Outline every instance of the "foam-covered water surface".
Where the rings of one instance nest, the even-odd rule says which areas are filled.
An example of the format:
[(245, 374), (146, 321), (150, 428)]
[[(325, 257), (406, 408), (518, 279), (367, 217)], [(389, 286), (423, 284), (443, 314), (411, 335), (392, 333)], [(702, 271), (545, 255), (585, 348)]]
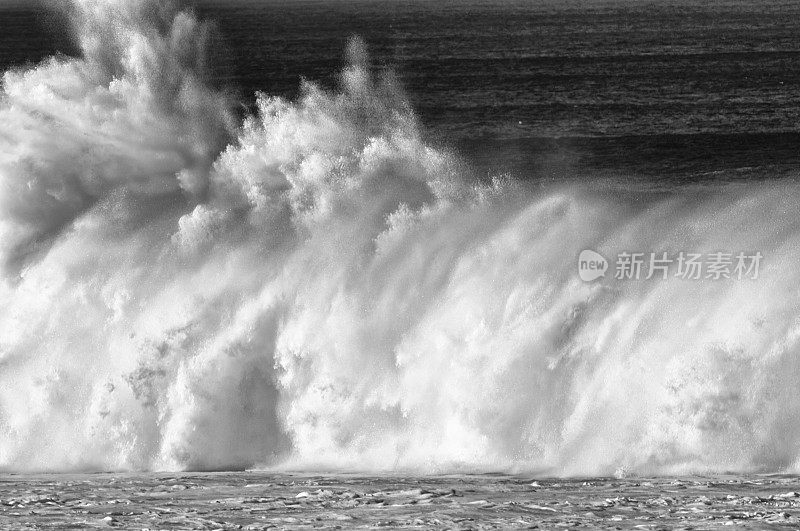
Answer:
[(793, 529), (800, 523), (800, 482), (795, 477), (771, 476), (696, 478), (621, 479), (607, 478), (552, 480), (510, 476), (448, 476), (444, 477), (279, 475), (262, 473), (163, 475), (90, 475), (7, 477), (0, 480), (0, 528), (9, 529), (103, 529), (238, 529), (253, 530), (283, 528), (414, 529), (534, 529), (538, 528), (651, 529), (687, 529), (748, 528)]

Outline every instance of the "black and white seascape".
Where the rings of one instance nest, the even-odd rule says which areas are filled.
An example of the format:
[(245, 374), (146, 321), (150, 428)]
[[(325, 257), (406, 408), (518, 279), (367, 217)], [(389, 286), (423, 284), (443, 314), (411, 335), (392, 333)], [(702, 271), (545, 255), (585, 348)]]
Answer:
[(182, 3), (155, 0), (0, 0), (0, 528), (9, 529), (593, 528), (630, 529), (797, 528), (800, 524), (800, 198), (800, 0), (457, 0), (208, 0)]

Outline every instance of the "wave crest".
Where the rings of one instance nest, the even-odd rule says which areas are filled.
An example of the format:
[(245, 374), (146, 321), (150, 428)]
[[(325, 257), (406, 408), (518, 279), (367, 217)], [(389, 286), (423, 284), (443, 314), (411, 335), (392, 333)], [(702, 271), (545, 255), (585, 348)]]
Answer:
[[(82, 57), (51, 59), (33, 68), (5, 73), (0, 108), (0, 253), (4, 263), (0, 297), (0, 468), (7, 470), (154, 470), (274, 467), (382, 471), (408, 469), (419, 471), (531, 470), (555, 474), (795, 469), (797, 457), (797, 302), (791, 297), (797, 281), (797, 186), (773, 182), (657, 197), (599, 192), (590, 184), (539, 190), (504, 178), (480, 185), (458, 157), (428, 144), (406, 99), (391, 78), (373, 79), (362, 42), (352, 41), (338, 92), (306, 83), (297, 102), (259, 94), (256, 113), (237, 124), (231, 99), (208, 83), (207, 47), (210, 29), (187, 12), (150, 2), (83, 0), (71, 4)], [(620, 250), (664, 251), (761, 250), (769, 259), (758, 282), (581, 282), (573, 268), (580, 250), (592, 248), (607, 255)]]

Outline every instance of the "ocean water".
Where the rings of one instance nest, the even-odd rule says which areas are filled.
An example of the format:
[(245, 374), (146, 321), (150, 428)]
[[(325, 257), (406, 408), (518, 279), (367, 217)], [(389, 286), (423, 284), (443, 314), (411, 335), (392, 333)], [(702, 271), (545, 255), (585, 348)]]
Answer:
[[(254, 2), (197, 4), (193, 10), (145, 0), (75, 0), (65, 12), (9, 3), (0, 10), (0, 63), (5, 72), (0, 97), (0, 470), (9, 473), (98, 472), (172, 472), (246, 469), (404, 475), (503, 473), (532, 477), (713, 475), (796, 474), (800, 465), (800, 298), (800, 227), (797, 173), (798, 3), (557, 2)], [(581, 280), (578, 258), (587, 249), (610, 259), (625, 252), (674, 258), (666, 277), (615, 278), (614, 269), (592, 282)], [(679, 253), (761, 256), (760, 270), (689, 278), (675, 274)], [(746, 502), (764, 506), (792, 524), (794, 501), (766, 496)]]
[(60, 475), (26, 477), (24, 483), (13, 477), (0, 480), (4, 495), (0, 510), (0, 526), (11, 529), (109, 529), (313, 529), (318, 527), (356, 529), (536, 529), (540, 528), (639, 529), (793, 529), (798, 525), (796, 479), (781, 476), (665, 478), (631, 480), (587, 478), (536, 480), (510, 476), (365, 477), (356, 475), (270, 474), (251, 472), (245, 473), (135, 475), (131, 474)]
[[(390, 71), (404, 89), (431, 142), (456, 149), (485, 173), (513, 172), (516, 178), (536, 179), (603, 174), (691, 181), (788, 176), (797, 166), (798, 123), (800, 2), (737, 1), (718, 3), (683, 1), (634, 2), (623, 0), (587, 2), (470, 1), (442, 2), (415, 0), (296, 1), (286, 2), (243, 0), (232, 2), (210, 0), (193, 4), (199, 16), (214, 22), (219, 30), (210, 54), (216, 66), (209, 75), (250, 106), (257, 90), (294, 99), (304, 78), (333, 88), (344, 61), (343, 51), (350, 36), (359, 35), (366, 41), (374, 71)], [(57, 52), (80, 53), (61, 16), (33, 2), (21, 2), (15, 9), (4, 9), (0, 42), (0, 67), (38, 60)]]

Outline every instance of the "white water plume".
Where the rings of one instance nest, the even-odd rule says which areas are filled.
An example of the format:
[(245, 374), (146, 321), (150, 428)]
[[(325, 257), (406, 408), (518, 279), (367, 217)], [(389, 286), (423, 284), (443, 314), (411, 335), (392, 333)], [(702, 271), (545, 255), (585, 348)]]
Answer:
[[(302, 469), (439, 472), (497, 470), (556, 474), (661, 473), (696, 471), (797, 470), (800, 438), (800, 334), (798, 185), (771, 181), (702, 191), (676, 190), (667, 197), (600, 193), (590, 184), (537, 189), (509, 179), (479, 185), (458, 157), (428, 145), (411, 108), (393, 81), (372, 79), (363, 45), (354, 40), (338, 92), (306, 84), (297, 102), (259, 94), (257, 113), (237, 124), (231, 99), (211, 86), (206, 47), (210, 30), (190, 13), (149, 1), (81, 0), (69, 5), (82, 57), (59, 57), (3, 75), (0, 111), (0, 468), (9, 471), (219, 469), (263, 466)], [(747, 281), (580, 281), (575, 260), (584, 248), (610, 255), (619, 251), (761, 251), (765, 257), (759, 279)]]

